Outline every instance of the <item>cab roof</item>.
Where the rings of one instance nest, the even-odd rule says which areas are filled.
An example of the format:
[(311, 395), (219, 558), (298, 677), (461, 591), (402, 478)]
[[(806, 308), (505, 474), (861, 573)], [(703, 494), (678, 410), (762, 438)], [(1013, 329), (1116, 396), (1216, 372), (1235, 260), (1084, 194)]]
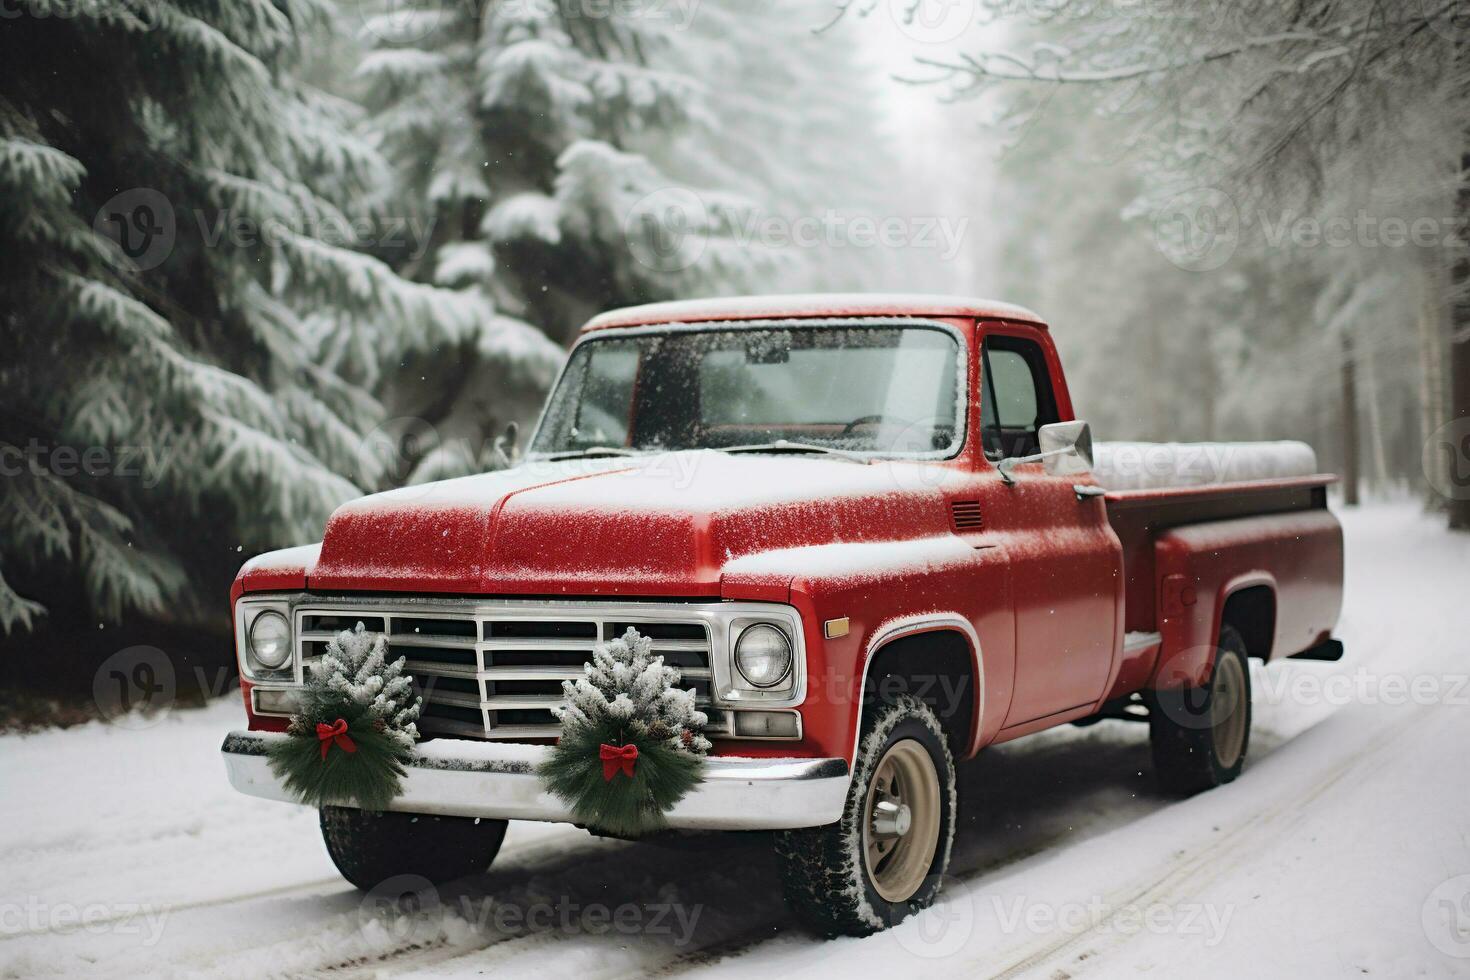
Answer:
[(770, 295), (703, 299), (656, 303), (617, 309), (600, 314), (582, 328), (583, 333), (604, 329), (673, 322), (727, 321), (867, 316), (912, 317), (966, 317), (1022, 321), (1044, 328), (1045, 324), (1038, 314), (1019, 306), (991, 300), (939, 295), (850, 293), (846, 294)]

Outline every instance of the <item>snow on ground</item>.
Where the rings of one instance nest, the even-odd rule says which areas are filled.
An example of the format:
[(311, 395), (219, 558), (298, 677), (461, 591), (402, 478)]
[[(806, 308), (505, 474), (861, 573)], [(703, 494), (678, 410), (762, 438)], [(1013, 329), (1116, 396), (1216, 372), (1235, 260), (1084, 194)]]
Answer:
[(775, 976), (812, 974), (1041, 977), (1470, 976), (1470, 661), (1456, 609), (1470, 594), (1470, 538), (1450, 536), (1408, 504), (1375, 506), (1347, 514), (1348, 599), (1340, 631), (1349, 655), (1341, 664), (1290, 663), (1255, 671), (1255, 721), (1247, 770), (1236, 783), (1183, 802), (1161, 798), (1151, 787), (1145, 726), (1112, 722), (1051, 732), (992, 750), (962, 768), (962, 820), (945, 897), (937, 907), (879, 937), (821, 942), (791, 924), (781, 903), (775, 864), (760, 836), (726, 838), (718, 850), (639, 846), (596, 839), (572, 828), (515, 823), (491, 874), (432, 896), (420, 909), (396, 909), (362, 898), (337, 877), (320, 843), (312, 811), (236, 795), (225, 782), (218, 744), (244, 717), (234, 699), (168, 716), (140, 731), (102, 724), (0, 740), (0, 976), (352, 976), (576, 975), (583, 980), (659, 972)]

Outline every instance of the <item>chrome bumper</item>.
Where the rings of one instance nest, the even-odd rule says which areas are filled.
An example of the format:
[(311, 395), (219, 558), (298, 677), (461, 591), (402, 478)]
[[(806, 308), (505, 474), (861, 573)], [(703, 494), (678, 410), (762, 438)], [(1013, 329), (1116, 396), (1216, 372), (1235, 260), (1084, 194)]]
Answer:
[[(707, 758), (705, 779), (666, 815), (672, 829), (749, 830), (790, 829), (831, 824), (841, 817), (849, 784), (849, 767), (844, 759), (714, 757)], [(549, 750), (546, 746), (436, 738), (417, 747), (405, 778), (403, 791), (389, 809), (407, 812), (549, 822), (574, 822), (567, 805), (545, 791), (534, 769)], [(221, 748), (231, 784), (242, 793), (267, 799), (295, 802), (268, 765), (266, 750), (270, 742), (287, 736), (260, 732), (231, 732)]]

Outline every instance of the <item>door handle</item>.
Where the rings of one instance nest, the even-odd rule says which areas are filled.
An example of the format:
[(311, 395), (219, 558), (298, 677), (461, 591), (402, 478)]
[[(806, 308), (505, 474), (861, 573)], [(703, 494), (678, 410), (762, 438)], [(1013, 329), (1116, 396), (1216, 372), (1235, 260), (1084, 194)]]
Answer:
[(1072, 488), (1075, 495), (1079, 502), (1084, 501), (1090, 498), (1103, 497), (1107, 492), (1106, 488), (1094, 485), (1078, 484), (1074, 484)]

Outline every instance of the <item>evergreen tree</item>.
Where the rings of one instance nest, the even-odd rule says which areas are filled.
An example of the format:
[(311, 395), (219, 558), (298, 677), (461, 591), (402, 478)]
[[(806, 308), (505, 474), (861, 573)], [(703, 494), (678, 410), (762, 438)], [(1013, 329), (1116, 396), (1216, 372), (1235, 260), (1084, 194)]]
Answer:
[[(372, 391), (388, 366), (413, 356), (473, 346), (508, 363), (545, 365), (552, 355), (536, 335), (497, 315), (485, 294), (410, 282), (355, 248), (353, 216), (388, 174), (380, 155), (351, 132), (355, 111), (292, 78), (304, 30), (327, 15), (322, 0), (89, 0), (83, 3), (15, 0), (0, 36), (0, 253), (0, 387), (0, 451), (10, 463), (0, 486), (0, 630), (28, 629), (51, 604), (59, 621), (115, 621), (131, 610), (166, 619), (211, 618), (241, 554), (315, 538), (335, 504), (390, 481), (390, 459), (365, 451), (360, 434), (382, 418)], [(125, 467), (126, 447), (144, 447), (158, 464), (143, 480)]]
[(435, 220), (433, 247), (403, 271), (447, 285), (482, 284), (501, 304), (563, 341), (590, 315), (608, 307), (679, 296), (869, 285), (896, 257), (879, 249), (774, 249), (761, 240), (759, 221), (894, 213), (897, 165), (875, 120), (876, 99), (870, 74), (847, 43), (812, 33), (812, 14), (774, 0), (709, 0), (696, 6), (547, 3), (513, 4), (471, 0), (406, 11), (390, 8), (368, 19), (364, 35), (374, 47), (359, 67), (371, 112), (363, 131), (375, 134), (396, 171), (397, 208)]

